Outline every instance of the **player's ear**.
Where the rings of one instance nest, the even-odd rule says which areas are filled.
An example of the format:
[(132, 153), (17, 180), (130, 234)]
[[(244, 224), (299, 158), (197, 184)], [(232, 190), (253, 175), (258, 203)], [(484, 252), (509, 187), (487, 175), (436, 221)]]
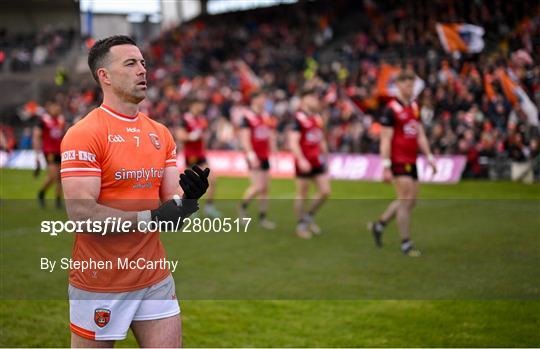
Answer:
[(109, 85), (111, 84), (110, 75), (106, 68), (99, 68), (97, 71), (97, 75), (100, 82), (104, 84)]

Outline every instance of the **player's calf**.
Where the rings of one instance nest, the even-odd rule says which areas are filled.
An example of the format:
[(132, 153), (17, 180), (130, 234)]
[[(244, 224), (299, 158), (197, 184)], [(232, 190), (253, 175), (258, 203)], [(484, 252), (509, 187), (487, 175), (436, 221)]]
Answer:
[(385, 226), (385, 224), (383, 221), (379, 220), (379, 221), (372, 222), (368, 222), (367, 229), (372, 233), (375, 243), (375, 245), (379, 248), (381, 248), (383, 244), (382, 241), (382, 237)]

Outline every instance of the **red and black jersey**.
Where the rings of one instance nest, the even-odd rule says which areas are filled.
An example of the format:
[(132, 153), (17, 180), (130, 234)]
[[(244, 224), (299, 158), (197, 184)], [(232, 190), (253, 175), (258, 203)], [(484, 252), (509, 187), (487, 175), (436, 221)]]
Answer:
[(419, 108), (417, 103), (413, 102), (406, 106), (396, 99), (389, 101), (380, 120), (382, 126), (393, 127), (393, 137), (391, 143), (391, 159), (392, 163), (408, 163), (415, 164), (418, 150), (418, 143), (419, 115)]
[(39, 121), (38, 125), (42, 130), (42, 152), (47, 153), (60, 154), (60, 149), (61, 143), (65, 133), (65, 127), (66, 125), (64, 117), (61, 115), (56, 116), (52, 116), (46, 113), (39, 117)]
[(250, 136), (252, 148), (259, 160), (268, 160), (270, 153), (270, 142), (272, 133), (276, 126), (276, 121), (271, 115), (264, 113), (260, 115), (250, 110), (246, 112), (242, 121), (241, 128), (250, 128)]
[(300, 147), (303, 154), (313, 167), (318, 167), (322, 165), (321, 152), (321, 143), (324, 139), (323, 125), (323, 121), (321, 116), (317, 114), (308, 114), (305, 112), (300, 110), (295, 113), (295, 120), (293, 130), (300, 132)]
[(196, 131), (201, 131), (201, 137), (196, 140), (192, 141), (185, 141), (183, 149), (185, 157), (188, 158), (205, 158), (206, 152), (204, 141), (204, 134), (208, 127), (208, 122), (203, 115), (199, 115), (195, 116), (190, 113), (185, 113), (182, 118), (180, 126), (184, 128), (189, 133)]

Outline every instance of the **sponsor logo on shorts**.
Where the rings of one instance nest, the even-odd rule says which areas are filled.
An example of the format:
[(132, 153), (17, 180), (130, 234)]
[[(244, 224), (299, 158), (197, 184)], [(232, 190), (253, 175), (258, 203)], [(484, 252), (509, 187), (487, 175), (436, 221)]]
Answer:
[(99, 309), (95, 309), (95, 313), (94, 318), (96, 325), (101, 328), (105, 327), (109, 322), (110, 318), (111, 312), (109, 309), (101, 308), (97, 308)]

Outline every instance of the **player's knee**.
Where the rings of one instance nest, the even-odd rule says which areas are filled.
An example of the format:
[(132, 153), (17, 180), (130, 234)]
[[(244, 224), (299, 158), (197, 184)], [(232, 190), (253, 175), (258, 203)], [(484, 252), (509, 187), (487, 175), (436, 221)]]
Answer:
[(331, 190), (328, 186), (328, 188), (323, 188), (320, 192), (321, 197), (325, 199), (327, 199), (331, 194)]
[(408, 210), (412, 210), (413, 209), (415, 205), (415, 201), (417, 201), (413, 198), (408, 197), (402, 200), (401, 201), (401, 202), (404, 208)]
[(268, 185), (264, 184), (261, 184), (258, 188), (258, 193), (262, 195), (266, 195), (268, 192)]
[(298, 198), (302, 198), (302, 199), (306, 197), (308, 192), (308, 188), (300, 187), (301, 188), (297, 188), (296, 193), (296, 197)]

